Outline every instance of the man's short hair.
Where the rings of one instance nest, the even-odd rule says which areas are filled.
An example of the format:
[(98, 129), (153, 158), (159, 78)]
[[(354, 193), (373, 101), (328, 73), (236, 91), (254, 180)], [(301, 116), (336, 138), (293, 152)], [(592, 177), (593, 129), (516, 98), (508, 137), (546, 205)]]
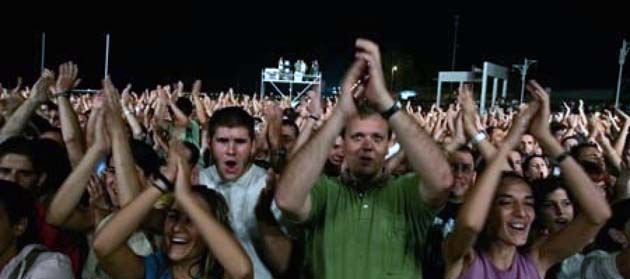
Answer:
[(180, 109), (186, 116), (190, 116), (192, 113), (193, 109), (193, 105), (191, 101), (188, 98), (184, 97), (179, 97), (176, 101), (175, 106)]
[(248, 112), (243, 109), (239, 107), (227, 107), (215, 111), (209, 121), (208, 126), (209, 135), (211, 138), (219, 127), (226, 127), (231, 128), (242, 127), (247, 129), (251, 139), (253, 140), (255, 137), (254, 124), (254, 119)]
[(529, 165), (533, 159), (538, 158), (542, 159), (547, 165), (548, 167), (549, 165), (549, 163), (546, 157), (539, 155), (534, 154), (534, 155), (527, 156), (523, 161), (522, 164), (522, 169), (525, 171), (527, 171), (529, 167)]
[[(373, 115), (378, 115), (380, 118), (381, 114), (372, 107), (365, 103), (362, 103), (357, 105), (358, 116), (360, 119), (364, 119)], [(388, 134), (388, 139), (392, 139), (392, 134), (393, 132), (388, 122), (388, 129), (387, 136)], [(346, 127), (344, 127), (341, 133), (342, 138), (345, 138)]]
[(157, 173), (160, 167), (159, 158), (157, 154), (153, 148), (148, 144), (142, 141), (134, 139), (130, 139), (130, 147), (132, 155), (136, 165), (142, 169), (145, 176), (150, 176)]
[(282, 122), (282, 126), (287, 126), (291, 127), (294, 131), (295, 136), (297, 137), (299, 134), (299, 128), (295, 122), (289, 119), (283, 119)]
[(26, 139), (22, 137), (13, 137), (4, 141), (0, 146), (0, 160), (6, 155), (10, 154), (14, 154), (21, 155), (26, 157), (30, 160), (32, 165), (35, 172), (40, 173), (43, 171), (42, 165), (40, 164), (39, 160), (36, 160), (35, 149), (31, 141)]

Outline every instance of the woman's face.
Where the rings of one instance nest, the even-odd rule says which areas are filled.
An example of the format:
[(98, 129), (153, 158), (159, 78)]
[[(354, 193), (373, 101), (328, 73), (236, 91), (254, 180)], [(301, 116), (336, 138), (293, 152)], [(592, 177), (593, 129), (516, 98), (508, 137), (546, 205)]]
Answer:
[[(178, 203), (175, 203), (168, 212), (164, 224), (164, 231), (165, 251), (169, 259), (174, 262), (178, 262), (197, 259), (202, 256), (206, 246), (199, 231), (187, 214), (183, 211)], [(195, 194), (196, 201), (209, 212), (210, 208), (202, 198)]]
[(550, 233), (555, 233), (566, 227), (574, 218), (574, 207), (565, 189), (559, 188), (548, 194), (542, 204), (542, 215), (544, 226)]
[(491, 241), (500, 241), (506, 244), (516, 246), (521, 246), (526, 244), (531, 225), (535, 217), (534, 204), (534, 198), (531, 189), (524, 181), (513, 179), (503, 180), (499, 186), (488, 217), (488, 223), (487, 228)]

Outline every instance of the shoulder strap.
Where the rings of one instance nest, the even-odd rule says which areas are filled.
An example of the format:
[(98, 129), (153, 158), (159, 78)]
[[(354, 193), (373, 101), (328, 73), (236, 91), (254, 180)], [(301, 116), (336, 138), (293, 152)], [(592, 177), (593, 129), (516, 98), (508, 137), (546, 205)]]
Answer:
[(25, 275), (32, 266), (41, 253), (45, 252), (45, 250), (41, 248), (38, 247), (31, 250), (29, 253), (20, 263), (13, 271), (10, 275), (8, 279), (18, 279), (19, 274), (20, 276), (20, 271), (23, 270)]

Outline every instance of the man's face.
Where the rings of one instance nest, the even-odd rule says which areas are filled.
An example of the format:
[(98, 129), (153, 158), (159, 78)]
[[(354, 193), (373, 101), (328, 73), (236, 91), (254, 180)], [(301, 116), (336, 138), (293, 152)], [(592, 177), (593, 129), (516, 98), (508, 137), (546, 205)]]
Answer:
[(237, 180), (248, 168), (251, 161), (253, 142), (246, 127), (218, 127), (215, 131), (211, 139), (211, 146), (212, 152), (217, 168), (219, 174), (223, 180), (230, 181)]
[(352, 118), (347, 124), (343, 142), (344, 146), (344, 152), (348, 168), (352, 174), (359, 178), (364, 178), (368, 179), (374, 177), (382, 169), (388, 149), (388, 123), (379, 115), (374, 114), (363, 118), (357, 117)]
[(468, 189), (475, 183), (476, 173), (474, 167), (474, 160), (472, 155), (469, 152), (457, 151), (451, 155), (450, 160), (450, 164), (453, 171), (454, 181), (452, 193), (458, 199), (463, 197)]
[(28, 190), (33, 190), (37, 185), (39, 176), (35, 170), (31, 160), (27, 156), (9, 153), (0, 158), (0, 179), (1, 179), (13, 182)]
[(526, 134), (521, 136), (521, 141), (519, 147), (519, 152), (520, 150), (521, 154), (528, 155), (533, 155), (535, 152), (536, 143), (532, 135)]
[(292, 150), (293, 147), (296, 141), (298, 135), (296, 134), (294, 129), (292, 126), (288, 125), (283, 125), (282, 128), (282, 143), (284, 148), (288, 151)]

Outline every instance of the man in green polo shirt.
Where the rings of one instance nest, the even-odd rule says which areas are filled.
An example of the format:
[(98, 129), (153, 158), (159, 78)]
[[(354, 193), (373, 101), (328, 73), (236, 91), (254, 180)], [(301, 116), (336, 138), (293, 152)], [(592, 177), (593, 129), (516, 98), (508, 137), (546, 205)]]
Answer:
[[(419, 256), (424, 245), (425, 235), (435, 215), (448, 199), (452, 178), (449, 165), (438, 147), (431, 138), (410, 116), (400, 111), (400, 104), (394, 101), (385, 87), (378, 46), (370, 41), (359, 39), (356, 43), (356, 57), (342, 84), (342, 92), (333, 113), (320, 130), (289, 162), (279, 181), (275, 197), (278, 207), (289, 217), (302, 224), (306, 235), (306, 253), (303, 274), (307, 278), (421, 278), (421, 267)], [(414, 173), (394, 178), (382, 172), (392, 131), (396, 133), (399, 142), (406, 155)], [(347, 170), (338, 178), (320, 176), (328, 154), (342, 130), (344, 139), (343, 145)], [(372, 109), (382, 113), (369, 113)], [(366, 103), (371, 109), (364, 109)]]

